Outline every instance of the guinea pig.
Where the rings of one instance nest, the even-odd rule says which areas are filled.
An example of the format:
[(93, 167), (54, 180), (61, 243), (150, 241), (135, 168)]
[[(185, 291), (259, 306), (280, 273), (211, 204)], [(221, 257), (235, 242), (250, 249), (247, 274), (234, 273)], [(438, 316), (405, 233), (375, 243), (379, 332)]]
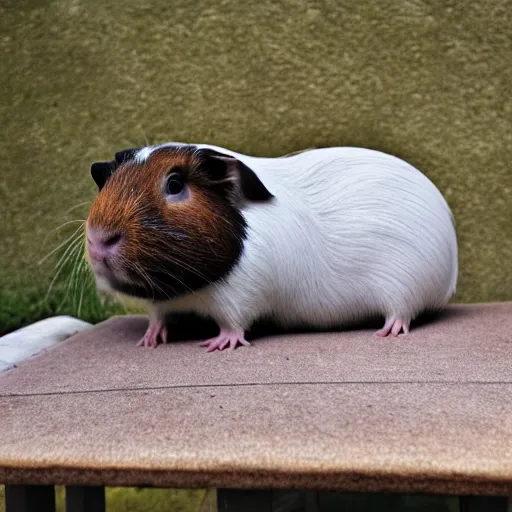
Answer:
[(426, 176), (402, 159), (374, 150), (346, 147), (315, 149), (281, 158), (258, 158), (207, 144), (172, 143), (117, 152), (113, 161), (93, 163), (90, 173), (100, 190), (86, 221), (86, 245), (89, 262), (100, 290), (116, 292), (148, 301), (150, 324), (138, 346), (151, 347), (167, 342), (166, 317), (169, 313), (193, 312), (215, 320), (221, 330), (218, 336), (200, 343), (211, 351), (248, 344), (244, 334), (257, 319), (268, 318), (281, 327), (337, 328), (378, 315), (385, 321), (377, 336), (408, 334), (411, 320), (425, 310), (441, 310), (455, 293), (458, 270), (458, 247), (452, 214), (441, 193)]

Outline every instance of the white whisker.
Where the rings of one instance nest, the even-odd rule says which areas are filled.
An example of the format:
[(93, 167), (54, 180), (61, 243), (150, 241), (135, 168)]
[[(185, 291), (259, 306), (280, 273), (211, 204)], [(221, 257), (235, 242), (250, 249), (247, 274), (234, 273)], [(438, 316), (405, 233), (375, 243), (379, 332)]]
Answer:
[(83, 225), (80, 225), (73, 233), (73, 234), (68, 237), (65, 241), (60, 244), (44, 257), (38, 262), (38, 265), (40, 265), (46, 261), (47, 259), (64, 246), (72, 239), (76, 236), (78, 232), (82, 229)]

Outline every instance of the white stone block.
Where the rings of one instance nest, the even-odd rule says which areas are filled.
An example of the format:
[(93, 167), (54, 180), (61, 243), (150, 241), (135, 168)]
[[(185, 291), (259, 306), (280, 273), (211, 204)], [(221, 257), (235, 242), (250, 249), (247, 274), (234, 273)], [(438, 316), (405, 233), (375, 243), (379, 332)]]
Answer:
[(40, 352), (69, 338), (78, 332), (91, 327), (91, 324), (69, 316), (58, 316), (45, 319), (8, 334), (0, 338), (0, 372), (8, 369), (14, 366), (20, 362)]

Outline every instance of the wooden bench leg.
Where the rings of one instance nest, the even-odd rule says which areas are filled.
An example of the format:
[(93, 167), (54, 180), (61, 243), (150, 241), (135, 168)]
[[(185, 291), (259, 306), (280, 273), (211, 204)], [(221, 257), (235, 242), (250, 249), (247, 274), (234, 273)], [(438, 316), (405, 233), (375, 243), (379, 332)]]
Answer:
[(314, 491), (273, 491), (239, 490), (219, 489), (217, 492), (217, 504), (219, 512), (269, 512), (273, 511), (290, 512), (320, 512), (318, 493)]
[(501, 497), (471, 496), (464, 496), (459, 498), (459, 506), (460, 512), (508, 512), (508, 507), (509, 499)]
[(219, 512), (272, 512), (272, 491), (248, 490), (240, 490), (218, 489), (217, 494), (217, 506)]
[(273, 491), (272, 496), (272, 511), (293, 512), (320, 512), (319, 497), (319, 493), (315, 491)]
[(5, 485), (5, 508), (6, 512), (55, 512), (56, 508), (55, 495), (55, 490), (53, 486), (25, 485)]
[(101, 486), (66, 486), (66, 512), (105, 512), (105, 488)]

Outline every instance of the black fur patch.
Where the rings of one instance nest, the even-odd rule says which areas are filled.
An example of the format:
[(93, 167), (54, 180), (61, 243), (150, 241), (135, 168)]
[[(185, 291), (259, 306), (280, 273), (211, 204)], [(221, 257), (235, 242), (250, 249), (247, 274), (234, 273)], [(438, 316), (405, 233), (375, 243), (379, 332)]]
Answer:
[(129, 149), (122, 150), (116, 153), (115, 154), (115, 161), (119, 164), (121, 164), (129, 160), (133, 159), (138, 150), (137, 148), (127, 148)]
[(133, 158), (138, 150), (134, 148), (129, 148), (115, 153), (115, 159), (111, 161), (96, 162), (91, 165), (91, 175), (100, 190), (102, 189), (106, 182), (121, 164)]
[(204, 162), (203, 168), (207, 173), (209, 178), (213, 181), (220, 181), (226, 179), (228, 176), (228, 164), (223, 158), (219, 158), (220, 154), (215, 152), (211, 150), (200, 150), (201, 157)]
[(102, 189), (108, 179), (114, 172), (117, 169), (118, 165), (115, 161), (106, 161), (102, 162), (96, 162), (91, 165), (91, 175), (96, 184), (100, 190)]

